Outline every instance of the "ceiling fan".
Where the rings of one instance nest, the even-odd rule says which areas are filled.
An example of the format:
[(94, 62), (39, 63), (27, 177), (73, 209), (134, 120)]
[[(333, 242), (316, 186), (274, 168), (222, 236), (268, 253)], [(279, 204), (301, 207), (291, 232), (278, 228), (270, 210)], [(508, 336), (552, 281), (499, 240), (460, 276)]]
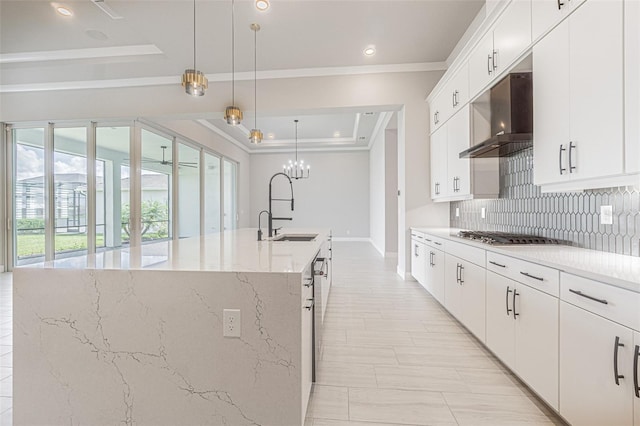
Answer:
[[(140, 162), (145, 163), (153, 163), (168, 166), (172, 166), (173, 162), (169, 160), (166, 160), (165, 153), (167, 146), (161, 146), (162, 152), (162, 160), (158, 160), (144, 159)], [(198, 162), (183, 162), (179, 161), (178, 164), (179, 167), (186, 167), (197, 168), (199, 164)]]

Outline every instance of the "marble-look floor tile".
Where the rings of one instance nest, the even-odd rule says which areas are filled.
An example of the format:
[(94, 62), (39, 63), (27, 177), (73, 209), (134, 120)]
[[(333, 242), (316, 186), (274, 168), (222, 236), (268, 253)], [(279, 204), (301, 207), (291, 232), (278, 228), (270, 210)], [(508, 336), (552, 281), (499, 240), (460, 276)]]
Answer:
[(419, 425), (457, 425), (456, 421), (448, 407), (441, 393), (434, 392), (387, 389), (371, 389), (349, 388), (349, 410), (350, 420), (369, 422), (392, 423)]
[(375, 319), (364, 319), (366, 329), (372, 331), (427, 331), (424, 324), (419, 321), (409, 320), (376, 319)]
[(324, 344), (347, 344), (347, 330), (338, 329), (332, 328), (334, 329), (326, 329), (322, 331), (321, 339)]
[(471, 391), (472, 393), (483, 394), (501, 395), (524, 396), (525, 394), (519, 381), (512, 375), (498, 368), (494, 369), (468, 369), (462, 368), (457, 370), (459, 375)]
[(338, 386), (357, 387), (377, 387), (376, 374), (373, 365), (367, 364), (362, 364), (322, 361), (317, 364), (317, 384)]
[(347, 344), (354, 346), (383, 346), (396, 345), (400, 346), (411, 345), (413, 344), (411, 337), (407, 331), (388, 331), (378, 330), (374, 331), (368, 330), (347, 330)]
[(520, 396), (501, 396), (477, 394), (444, 393), (445, 398), (458, 423), (462, 426), (468, 425), (473, 426), (489, 425), (494, 426), (502, 425), (506, 426), (527, 425), (553, 425), (552, 421), (542, 412), (528, 398)]
[(458, 348), (460, 349), (465, 348), (472, 349), (481, 347), (481, 345), (472, 335), (464, 333), (445, 333), (423, 332), (409, 332), (410, 335), (415, 346), (425, 346), (429, 347), (433, 346), (437, 347)]
[(500, 365), (496, 359), (478, 349), (458, 350), (449, 347), (429, 346), (394, 346), (394, 350), (400, 365), (413, 365), (458, 368), (485, 368), (494, 369)]
[(307, 417), (315, 419), (319, 418), (328, 419), (349, 420), (348, 393), (348, 389), (343, 387), (320, 385), (314, 385), (312, 389), (312, 393), (309, 405), (307, 411)]
[(359, 422), (355, 421), (337, 420), (319, 419), (315, 419), (313, 426), (400, 426), (400, 424), (395, 423)]
[(379, 388), (427, 390), (442, 392), (468, 392), (469, 389), (456, 370), (451, 368), (415, 366), (375, 366), (376, 377)]
[(322, 358), (323, 361), (328, 361), (346, 363), (394, 365), (398, 364), (395, 352), (391, 347), (359, 346), (341, 346), (325, 345)]

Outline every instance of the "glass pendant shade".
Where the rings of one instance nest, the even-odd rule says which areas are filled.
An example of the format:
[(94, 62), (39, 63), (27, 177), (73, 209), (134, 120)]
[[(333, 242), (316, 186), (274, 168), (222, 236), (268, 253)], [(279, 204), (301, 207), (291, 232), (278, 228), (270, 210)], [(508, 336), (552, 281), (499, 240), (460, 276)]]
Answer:
[(235, 106), (235, 22), (234, 15), (235, 1), (232, 0), (231, 5), (231, 38), (232, 42), (231, 49), (232, 56), (231, 60), (232, 66), (232, 101), (231, 106), (226, 107), (224, 118), (226, 120), (227, 124), (235, 126), (241, 124), (243, 118), (243, 114), (239, 107)]
[(224, 117), (228, 125), (236, 125), (240, 124), (243, 118), (243, 114), (242, 112), (238, 107), (234, 106), (228, 106), (226, 109)]
[(258, 144), (262, 142), (263, 138), (263, 133), (258, 129), (252, 129), (249, 136), (250, 142), (254, 144)]
[(182, 85), (185, 89), (186, 93), (193, 96), (203, 96), (205, 92), (208, 87), (208, 80), (204, 74), (200, 71), (193, 69), (187, 69), (182, 76)]

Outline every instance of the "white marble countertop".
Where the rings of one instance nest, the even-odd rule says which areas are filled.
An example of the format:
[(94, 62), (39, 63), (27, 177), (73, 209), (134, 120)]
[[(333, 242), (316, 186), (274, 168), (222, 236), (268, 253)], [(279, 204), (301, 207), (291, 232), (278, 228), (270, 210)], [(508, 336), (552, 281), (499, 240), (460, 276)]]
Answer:
[(636, 257), (562, 245), (490, 245), (457, 237), (458, 228), (428, 228), (412, 227), (411, 229), (445, 239), (481, 248), (491, 252), (498, 253), (558, 269), (572, 274), (606, 283), (640, 293), (640, 257)]
[(31, 265), (27, 265), (20, 268), (140, 270), (145, 269), (179, 271), (246, 272), (302, 273), (330, 234), (330, 230), (309, 228), (282, 229), (279, 234), (318, 234), (315, 240), (307, 242), (257, 241), (257, 228), (245, 228), (225, 232), (173, 241), (165, 241), (146, 244), (138, 247), (126, 248), (89, 255), (79, 256)]

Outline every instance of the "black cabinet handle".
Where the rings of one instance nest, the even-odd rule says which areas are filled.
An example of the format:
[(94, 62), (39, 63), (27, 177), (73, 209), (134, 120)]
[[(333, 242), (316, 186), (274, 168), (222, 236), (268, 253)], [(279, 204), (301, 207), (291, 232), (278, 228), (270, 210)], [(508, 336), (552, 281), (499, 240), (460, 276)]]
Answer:
[(535, 276), (532, 275), (526, 272), (522, 272), (522, 271), (519, 273), (527, 277), (535, 279), (539, 281), (544, 281), (544, 278), (539, 277)]
[(442, 244), (443, 243), (435, 242), (434, 242), (436, 245), (441, 246)]
[(640, 399), (640, 387), (639, 383), (640, 379), (638, 370), (638, 366), (640, 355), (640, 346), (636, 344), (635, 348), (634, 359), (634, 388), (635, 396)]
[(464, 267), (461, 263), (460, 266), (460, 285), (464, 284), (464, 280), (463, 275)]
[(514, 320), (518, 319), (517, 318), (520, 314), (516, 312), (515, 308), (516, 304), (516, 297), (520, 295), (514, 287), (513, 294), (513, 301), (512, 303)]
[(507, 266), (505, 265), (504, 265), (497, 263), (493, 261), (489, 261), (489, 263), (499, 267), (504, 268)]
[(434, 252), (430, 252), (430, 266), (434, 267), (435, 265), (435, 254)]
[(505, 299), (507, 315), (508, 317), (512, 309), (509, 308), (509, 295), (512, 291), (509, 286), (507, 286)]
[(562, 6), (564, 6), (565, 3), (560, 1), (561, 0), (557, 0), (558, 8), (558, 10), (561, 10)]
[(620, 386), (619, 379), (624, 378), (624, 375), (620, 375), (618, 371), (618, 351), (619, 347), (624, 347), (624, 343), (620, 343), (620, 339), (619, 336), (616, 336), (614, 344), (614, 377), (616, 385)]
[(572, 150), (577, 148), (575, 144), (572, 142), (570, 142), (569, 151), (569, 172), (572, 173), (576, 168), (577, 167), (573, 166), (572, 155)]
[(460, 283), (460, 269), (461, 265), (458, 263), (457, 262), (456, 278), (456, 282), (459, 283)]
[(581, 292), (581, 291), (570, 289), (569, 290), (569, 291), (582, 297), (598, 302), (603, 304), (608, 305), (608, 301), (604, 299), (599, 299), (592, 296), (590, 296)]
[(562, 153), (566, 150), (562, 144), (560, 145), (559, 156), (559, 171), (561, 176), (566, 170), (566, 168), (563, 168), (562, 165)]

